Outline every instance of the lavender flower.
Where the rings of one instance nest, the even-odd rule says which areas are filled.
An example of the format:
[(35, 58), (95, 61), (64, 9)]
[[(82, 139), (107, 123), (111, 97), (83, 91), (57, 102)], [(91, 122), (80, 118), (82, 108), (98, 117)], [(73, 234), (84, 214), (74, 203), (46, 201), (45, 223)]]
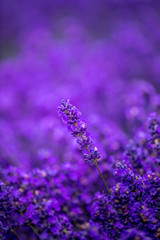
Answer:
[(139, 175), (135, 174), (132, 170), (127, 168), (126, 166), (119, 165), (115, 172), (115, 176), (117, 177), (119, 181), (116, 185), (112, 187), (112, 193), (110, 198), (102, 194), (97, 193), (95, 196), (95, 200), (92, 206), (91, 210), (91, 214), (94, 221), (100, 223), (102, 230), (106, 230), (110, 239), (135, 239), (136, 237), (140, 239), (158, 239), (160, 235), (159, 227), (160, 227), (159, 211), (160, 179), (156, 174), (149, 172), (142, 177)]
[[(96, 166), (102, 180), (106, 188), (109, 195), (111, 194), (109, 189), (106, 184), (104, 179), (101, 173), (97, 163), (97, 160), (100, 159), (100, 155), (97, 148), (93, 148), (92, 143), (92, 142), (87, 131), (86, 125), (80, 118), (81, 114), (77, 108), (71, 104), (70, 103), (68, 99), (66, 103), (65, 100), (62, 100), (61, 104), (58, 108), (59, 117), (60, 115), (67, 126), (72, 135), (77, 138), (77, 143), (80, 145), (83, 152), (84, 159), (88, 162), (92, 164), (94, 163)], [(88, 153), (85, 152), (87, 151)]]
[(59, 116), (61, 116), (64, 122), (67, 126), (72, 135), (77, 138), (77, 142), (80, 146), (83, 151), (84, 151), (87, 149), (89, 153), (84, 155), (87, 162), (92, 164), (100, 158), (97, 148), (96, 147), (93, 151), (92, 142), (89, 135), (87, 131), (86, 124), (82, 121), (80, 119), (81, 114), (77, 108), (71, 104), (70, 103), (68, 99), (66, 103), (65, 100), (62, 100), (61, 105), (58, 109)]

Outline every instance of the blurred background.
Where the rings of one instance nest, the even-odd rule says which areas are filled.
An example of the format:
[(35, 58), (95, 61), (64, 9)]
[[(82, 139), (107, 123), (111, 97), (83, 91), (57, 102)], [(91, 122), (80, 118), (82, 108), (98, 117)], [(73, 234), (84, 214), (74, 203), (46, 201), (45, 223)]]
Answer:
[(160, 1), (146, 0), (81, 0), (77, 1), (71, 0), (66, 1), (62, 0), (0, 0), (0, 138), (0, 148), (1, 166), (6, 167), (11, 164), (29, 170), (36, 167), (53, 166), (59, 167), (61, 163), (83, 161), (79, 156), (79, 150), (75, 141), (68, 133), (66, 128), (61, 122), (57, 115), (57, 107), (63, 99), (69, 99), (82, 113), (82, 118), (87, 124), (96, 145), (100, 150), (104, 164), (103, 170), (110, 168), (114, 158), (119, 159), (126, 143), (137, 131), (137, 137), (142, 136), (144, 125), (149, 112), (160, 110), (159, 80), (160, 74)]

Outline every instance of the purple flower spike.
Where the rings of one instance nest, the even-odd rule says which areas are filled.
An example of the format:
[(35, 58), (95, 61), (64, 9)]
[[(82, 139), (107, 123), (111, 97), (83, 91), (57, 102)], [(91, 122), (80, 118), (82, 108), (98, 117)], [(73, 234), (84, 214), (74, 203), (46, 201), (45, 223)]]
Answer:
[(106, 188), (109, 195), (111, 194), (109, 188), (108, 188), (102, 175), (97, 163), (97, 160), (100, 159), (100, 155), (97, 148), (92, 146), (92, 141), (89, 136), (89, 133), (87, 132), (87, 128), (85, 123), (80, 119), (81, 114), (77, 108), (71, 104), (70, 103), (68, 99), (67, 102), (64, 100), (62, 100), (61, 104), (58, 108), (58, 113), (59, 115), (67, 126), (69, 131), (73, 136), (77, 138), (77, 142), (80, 146), (82, 150), (84, 159), (87, 162), (91, 164), (95, 164), (97, 169), (104, 184)]
[[(71, 104), (70, 103), (68, 99), (66, 103), (65, 100), (62, 100), (61, 104), (58, 108), (59, 111), (58, 112), (61, 117), (67, 126), (69, 131), (73, 136), (77, 138), (77, 142), (80, 146), (83, 151), (85, 151), (84, 154), (84, 158), (87, 162), (91, 164), (95, 163), (99, 158), (100, 160), (100, 155), (97, 148), (95, 147), (94, 149), (92, 146), (92, 141), (87, 131), (87, 129), (86, 124), (82, 121), (80, 119), (81, 114), (77, 108)], [(87, 153), (86, 155), (86, 151), (87, 149)]]

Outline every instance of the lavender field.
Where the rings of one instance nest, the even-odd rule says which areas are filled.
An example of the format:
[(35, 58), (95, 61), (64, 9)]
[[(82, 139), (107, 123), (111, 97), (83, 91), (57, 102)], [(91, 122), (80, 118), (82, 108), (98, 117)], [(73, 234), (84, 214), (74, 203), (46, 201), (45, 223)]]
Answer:
[(160, 239), (160, 2), (151, 0), (67, 0), (0, 0), (0, 240), (138, 240), (152, 240)]

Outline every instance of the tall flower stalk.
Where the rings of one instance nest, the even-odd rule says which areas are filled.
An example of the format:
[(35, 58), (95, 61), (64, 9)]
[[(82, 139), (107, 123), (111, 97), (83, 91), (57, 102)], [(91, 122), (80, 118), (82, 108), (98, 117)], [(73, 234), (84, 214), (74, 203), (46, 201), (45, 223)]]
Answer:
[(111, 193), (107, 185), (99, 168), (97, 160), (100, 159), (100, 155), (98, 150), (95, 146), (93, 149), (92, 142), (92, 141), (88, 133), (86, 125), (81, 119), (81, 114), (77, 108), (71, 104), (70, 104), (69, 100), (65, 101), (66, 100), (62, 100), (61, 104), (58, 108), (58, 112), (60, 117), (61, 117), (66, 125), (67, 125), (69, 132), (71, 132), (72, 136), (77, 138), (77, 142), (80, 146), (83, 152), (83, 156), (86, 162), (90, 163), (91, 164), (95, 164), (96, 167), (102, 180), (109, 195), (111, 195)]

